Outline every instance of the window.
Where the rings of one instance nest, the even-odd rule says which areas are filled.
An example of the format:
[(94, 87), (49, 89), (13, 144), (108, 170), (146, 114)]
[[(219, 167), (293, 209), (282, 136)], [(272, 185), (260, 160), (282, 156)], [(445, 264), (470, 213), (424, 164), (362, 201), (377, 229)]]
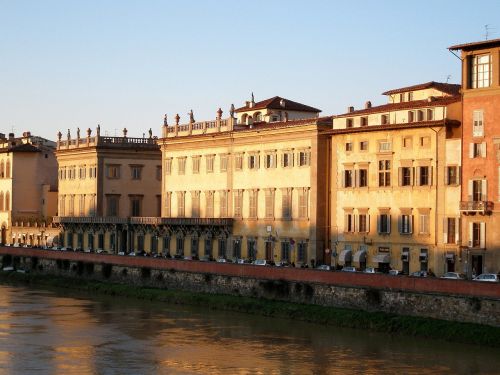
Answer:
[(178, 164), (178, 174), (182, 175), (185, 174), (186, 157), (179, 157), (181, 158), (177, 158)]
[(191, 194), (191, 216), (195, 218), (201, 217), (200, 216), (200, 191), (192, 191)]
[(379, 152), (390, 152), (392, 148), (391, 142), (387, 141), (380, 141), (379, 144)]
[(469, 223), (469, 247), (474, 247), (485, 248), (485, 223), (483, 222), (471, 222), (473, 223)]
[(79, 216), (84, 216), (85, 214), (85, 196), (83, 193), (79, 198)]
[(353, 126), (354, 121), (353, 120), (352, 118), (348, 118), (347, 120), (346, 118), (346, 127), (348, 128), (352, 128)]
[(286, 167), (285, 168), (294, 166), (293, 165), (293, 152), (287, 152), (285, 151), (282, 155), (282, 167)]
[(344, 180), (343, 178), (344, 187), (347, 188), (353, 187), (353, 170), (345, 170), (344, 173)]
[(345, 151), (348, 152), (352, 152), (353, 150), (353, 143), (349, 142), (347, 143), (345, 143)]
[(368, 151), (368, 141), (361, 141), (359, 145), (360, 152), (361, 151)]
[(424, 111), (422, 110), (418, 110), (417, 113), (417, 121), (421, 122), (424, 121)]
[(170, 175), (172, 170), (172, 159), (170, 158), (168, 159), (166, 159), (165, 164), (165, 173), (168, 175)]
[(359, 187), (367, 187), (368, 185), (368, 169), (359, 169), (358, 172), (358, 183)]
[(181, 191), (177, 192), (177, 216), (180, 217), (184, 217), (185, 215), (185, 192), (179, 192)]
[(443, 242), (447, 244), (453, 244), (457, 243), (458, 245), (459, 236), (458, 238), (459, 230), (459, 218), (451, 218), (449, 217), (444, 219), (444, 235)]
[(291, 189), (282, 189), (282, 218), (285, 219), (290, 219), (292, 215), (291, 197), (292, 197), (291, 193)]
[(162, 177), (162, 171), (161, 166), (157, 165), (159, 166), (156, 166), (156, 179), (157, 181), (161, 181)]
[(207, 155), (206, 158), (206, 172), (209, 173), (213, 173), (214, 171), (214, 165), (215, 155)]
[(224, 190), (220, 190), (222, 191), (219, 191), (219, 198), (220, 202), (219, 207), (220, 211), (219, 216), (223, 218), (226, 217), (228, 217), (228, 192)]
[(408, 92), (408, 101), (412, 101), (413, 99), (413, 92), (409, 91), (411, 92)]
[(419, 176), (418, 177), (419, 186), (424, 186), (431, 185), (431, 167), (427, 166), (419, 166), (418, 169)]
[[(120, 165), (107, 165), (107, 177), (110, 179), (119, 179), (120, 177)], [(70, 170), (70, 176), (71, 180), (73, 178), (72, 176), (74, 171)]]
[(219, 238), (218, 243), (218, 254), (219, 258), (226, 258), (227, 254), (227, 240), (224, 238)]
[(413, 231), (413, 216), (408, 214), (405, 214), (400, 216), (398, 223), (399, 231), (400, 234), (411, 234)]
[(205, 192), (206, 206), (206, 213), (205, 217), (212, 218), (214, 217), (214, 192), (212, 191), (207, 191), (209, 192)]
[(304, 219), (308, 218), (308, 189), (304, 188), (299, 191), (299, 218)]
[(410, 167), (401, 167), (400, 170), (400, 186), (410, 186), (412, 185), (411, 180), (412, 175), (411, 177), (412, 168)]
[(310, 152), (308, 151), (300, 151), (298, 154), (298, 159), (299, 166), (306, 166), (310, 165)]
[(5, 176), (6, 178), (10, 178), (11, 177), (11, 173), (10, 160), (8, 160), (6, 161)]
[(281, 242), (281, 260), (284, 261), (289, 261), (290, 259), (290, 247), (291, 249), (290, 242), (287, 240)]
[(132, 180), (141, 180), (142, 170), (142, 166), (134, 165), (131, 166), (131, 176)]
[(176, 254), (181, 256), (184, 255), (184, 238), (182, 237), (176, 237)]
[(423, 148), (429, 148), (431, 144), (431, 142), (430, 137), (426, 136), (424, 137), (420, 137), (420, 147)]
[(10, 210), (10, 193), (8, 190), (5, 194), (5, 210), (8, 211)]
[(170, 237), (164, 237), (163, 240), (163, 247), (162, 254), (165, 255), (170, 254)]
[(487, 181), (485, 180), (469, 180), (469, 201), (476, 201), (474, 202), (486, 201), (487, 197)]
[(381, 116), (381, 124), (384, 125), (388, 124), (390, 123), (389, 119), (389, 115), (388, 114), (384, 114), (382, 115)]
[(379, 160), (378, 166), (379, 168), (379, 186), (381, 187), (385, 187), (390, 186), (391, 174), (390, 169), (391, 171), (391, 161), (389, 160)]
[(236, 154), (235, 157), (235, 170), (242, 170), (243, 164), (243, 154)]
[(408, 122), (411, 123), (415, 121), (415, 112), (413, 111), (408, 111)]
[(156, 215), (157, 217), (161, 217), (161, 195), (156, 195), (156, 211)]
[(260, 168), (259, 167), (259, 155), (255, 154), (252, 154), (248, 156), (248, 169), (252, 169), (251, 170)]
[(258, 191), (256, 190), (252, 190), (250, 191), (249, 192), (249, 218), (257, 219), (258, 197)]
[(432, 109), (427, 109), (427, 121), (433, 121), (434, 119), (434, 110)]
[(241, 239), (238, 238), (233, 240), (233, 257), (238, 259), (241, 258)]
[(86, 177), (86, 166), (84, 165), (82, 166), (80, 166), (79, 171), (79, 179), (85, 179)]
[(360, 126), (367, 126), (368, 124), (368, 117), (361, 117), (360, 120)]
[(142, 216), (141, 212), (142, 200), (142, 196), (133, 195), (131, 196), (130, 197), (130, 216)]
[(266, 153), (264, 160), (264, 167), (267, 169), (276, 167), (276, 154), (274, 153)]
[(484, 114), (483, 110), (476, 110), (474, 111), (473, 112), (473, 137), (480, 137), (484, 136), (484, 132), (483, 121)]
[(483, 143), (470, 143), (469, 150), (469, 154), (470, 158), (485, 157), (486, 157), (486, 142), (481, 142)]
[(274, 190), (270, 189), (267, 189), (265, 193), (265, 215), (266, 219), (273, 219), (274, 217)]
[(248, 238), (247, 241), (247, 255), (251, 260), (255, 260), (257, 255), (257, 251), (256, 242), (255, 238)]
[(305, 263), (307, 260), (307, 242), (302, 241), (298, 243), (297, 248), (297, 261), (300, 262)]
[(491, 58), (490, 54), (483, 54), (481, 55), (472, 56), (471, 60), (470, 73), (470, 84), (471, 88), (480, 88), (489, 87), (491, 83)]
[(226, 172), (228, 167), (228, 155), (220, 155), (220, 171), (222, 172)]
[(198, 174), (200, 170), (200, 163), (201, 157), (199, 156), (195, 156), (193, 157), (192, 158), (192, 173), (194, 174)]
[(90, 166), (89, 171), (89, 177), (92, 178), (96, 178), (97, 176), (97, 168), (94, 164), (93, 166)]
[(458, 185), (459, 183), (459, 175), (458, 177), (459, 171), (459, 167), (457, 166), (447, 166), (446, 169), (446, 177), (445, 175), (446, 182), (445, 180), (446, 185)]
[(171, 217), (171, 192), (166, 192), (165, 195), (165, 207), (164, 216), (167, 217)]
[(351, 233), (355, 231), (354, 226), (354, 215), (351, 213), (345, 213), (344, 216), (344, 232), (349, 233)]
[(380, 214), (378, 218), (378, 233), (381, 234), (389, 234), (390, 232), (391, 216), (388, 214)]
[(234, 192), (234, 216), (238, 218), (241, 218), (242, 216), (242, 210), (243, 196), (243, 192), (242, 190), (238, 190)]
[(421, 213), (419, 216), (419, 234), (429, 234), (429, 225), (430, 215), (427, 213)]
[(361, 233), (368, 233), (369, 231), (369, 215), (363, 213), (358, 215), (358, 231)]
[(119, 210), (119, 195), (108, 195), (107, 198), (107, 216), (118, 216)]
[(403, 137), (402, 142), (402, 147), (407, 149), (411, 149), (412, 147), (412, 137)]

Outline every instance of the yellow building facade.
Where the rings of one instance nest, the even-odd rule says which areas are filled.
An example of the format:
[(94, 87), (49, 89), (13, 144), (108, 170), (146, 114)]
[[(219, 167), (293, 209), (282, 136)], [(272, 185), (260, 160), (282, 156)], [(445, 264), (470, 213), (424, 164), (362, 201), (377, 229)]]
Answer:
[(460, 213), (456, 203), (460, 196), (461, 134), (461, 104), (459, 86), (431, 82), (386, 92), (389, 104), (373, 107), (367, 102), (364, 109), (356, 110), (350, 106), (347, 113), (334, 117), (331, 134), (333, 149), (331, 156), (331, 245), (334, 257), (330, 261), (337, 266), (353, 266), (359, 269), (371, 267), (384, 271), (395, 269), (407, 274), (419, 271), (432, 271), (439, 274), (449, 271), (459, 270), (460, 254)]

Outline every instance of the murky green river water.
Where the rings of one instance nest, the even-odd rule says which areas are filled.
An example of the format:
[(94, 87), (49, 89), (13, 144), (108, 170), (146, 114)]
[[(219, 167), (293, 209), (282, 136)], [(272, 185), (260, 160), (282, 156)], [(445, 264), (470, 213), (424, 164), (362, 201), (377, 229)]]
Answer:
[(152, 303), (133, 300), (92, 297), (87, 295), (71, 296), (59, 292), (0, 285), (0, 374), (278, 374), (500, 374), (500, 350), (496, 349), (372, 333), (360, 330), (348, 330), (298, 322), (232, 313), (208, 311), (197, 308)]

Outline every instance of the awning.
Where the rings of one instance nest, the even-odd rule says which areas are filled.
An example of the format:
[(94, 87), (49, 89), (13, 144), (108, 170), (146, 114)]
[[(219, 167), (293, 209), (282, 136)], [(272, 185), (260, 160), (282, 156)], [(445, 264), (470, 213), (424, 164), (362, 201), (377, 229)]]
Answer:
[(344, 262), (342, 263), (349, 262), (352, 260), (352, 251), (348, 249), (346, 249), (342, 251), (339, 256), (339, 262)]
[(378, 254), (374, 257), (373, 262), (378, 263), (390, 263), (390, 254)]
[(362, 249), (364, 250), (360, 250), (355, 253), (353, 259), (354, 262), (366, 262), (366, 250)]

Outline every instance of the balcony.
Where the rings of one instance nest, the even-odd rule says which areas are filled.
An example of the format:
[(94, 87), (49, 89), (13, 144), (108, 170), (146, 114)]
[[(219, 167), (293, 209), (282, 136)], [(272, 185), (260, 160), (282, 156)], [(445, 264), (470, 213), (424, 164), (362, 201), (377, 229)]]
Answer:
[(473, 215), (477, 213), (483, 215), (487, 214), (487, 215), (491, 214), (495, 204), (491, 201), (461, 201), (459, 211), (465, 215)]
[(57, 216), (52, 219), (55, 224), (124, 224), (147, 225), (170, 225), (177, 226), (181, 225), (186, 226), (217, 226), (221, 227), (232, 226), (233, 222), (233, 218), (173, 218), (151, 217), (130, 217), (126, 218), (118, 217), (80, 216)]

